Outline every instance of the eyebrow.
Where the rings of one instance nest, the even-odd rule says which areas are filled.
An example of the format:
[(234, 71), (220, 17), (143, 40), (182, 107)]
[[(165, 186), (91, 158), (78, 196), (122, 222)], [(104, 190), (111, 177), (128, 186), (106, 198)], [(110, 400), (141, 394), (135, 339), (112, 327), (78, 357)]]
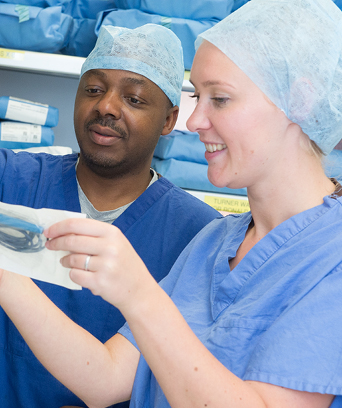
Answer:
[[(139, 79), (141, 78), (131, 77), (127, 76), (122, 79), (122, 82), (130, 84), (142, 86), (146, 87), (148, 84), (148, 82), (143, 78)], [(95, 69), (88, 71), (89, 73), (89, 75), (93, 75), (98, 76), (103, 78), (107, 78), (107, 74), (104, 71), (96, 69)], [(129, 71), (127, 71), (128, 73), (129, 76)]]
[[(227, 86), (232, 88), (235, 89), (235, 87), (231, 84), (230, 83), (218, 80), (209, 80), (202, 83), (202, 85), (206, 88), (211, 86), (220, 85)], [(194, 85), (195, 86), (191, 80), (190, 78), (189, 81), (192, 85)]]
[(141, 79), (133, 77), (125, 77), (122, 82), (146, 87), (148, 84), (148, 83), (145, 79)]

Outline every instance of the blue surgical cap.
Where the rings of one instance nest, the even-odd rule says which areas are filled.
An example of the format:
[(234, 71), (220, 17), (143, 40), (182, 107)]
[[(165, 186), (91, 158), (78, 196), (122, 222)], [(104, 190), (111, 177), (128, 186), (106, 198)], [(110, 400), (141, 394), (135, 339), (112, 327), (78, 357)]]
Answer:
[(154, 24), (147, 24), (140, 27), (133, 29), (103, 25), (100, 30), (96, 45), (83, 64), (81, 72), (81, 76), (86, 72), (92, 69), (112, 69), (130, 71), (144, 76), (156, 84), (166, 95), (171, 101), (174, 106), (180, 104), (180, 98), (184, 75), (183, 52), (180, 40), (173, 32), (165, 27)]
[(320, 147), (324, 154), (328, 154), (342, 138), (342, 11), (330, 0), (252, 0), (210, 29), (199, 35), (195, 45), (197, 49), (203, 40), (209, 41), (225, 54), (255, 83), (276, 106), (283, 110), (289, 119), (301, 126), (302, 130)]

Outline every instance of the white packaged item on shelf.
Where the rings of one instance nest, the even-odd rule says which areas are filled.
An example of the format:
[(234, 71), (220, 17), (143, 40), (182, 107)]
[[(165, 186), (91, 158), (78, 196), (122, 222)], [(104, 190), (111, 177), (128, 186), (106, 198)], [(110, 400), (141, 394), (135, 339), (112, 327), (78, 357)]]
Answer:
[(31, 124), (8, 121), (3, 121), (5, 122), (0, 122), (0, 148), (17, 149), (23, 149), (32, 147), (43, 146), (49, 146), (53, 145), (54, 141), (54, 133), (51, 128), (39, 125), (35, 125)]
[(9, 96), (0, 96), (0, 118), (10, 120), (29, 123), (52, 127), (57, 126), (59, 118), (59, 110), (56, 108), (49, 105)]

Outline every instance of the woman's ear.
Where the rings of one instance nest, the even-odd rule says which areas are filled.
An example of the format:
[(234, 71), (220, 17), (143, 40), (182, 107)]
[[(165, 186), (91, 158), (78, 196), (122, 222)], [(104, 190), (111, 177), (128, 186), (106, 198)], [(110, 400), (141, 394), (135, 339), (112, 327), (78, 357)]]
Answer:
[(166, 119), (161, 135), (166, 135), (170, 133), (173, 129), (177, 121), (178, 116), (179, 112), (179, 108), (178, 106), (174, 106), (168, 110), (168, 114), (166, 118)]
[(300, 78), (293, 82), (291, 86), (290, 93), (290, 99), (289, 114), (293, 121), (300, 122), (307, 119), (308, 116), (312, 114), (312, 109), (315, 104), (317, 99), (314, 88), (310, 80), (306, 78)]

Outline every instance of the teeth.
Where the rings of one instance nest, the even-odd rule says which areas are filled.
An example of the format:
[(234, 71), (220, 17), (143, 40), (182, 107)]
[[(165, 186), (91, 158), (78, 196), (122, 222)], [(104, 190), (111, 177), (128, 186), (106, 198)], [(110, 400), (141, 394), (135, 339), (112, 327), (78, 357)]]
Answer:
[(226, 144), (205, 144), (205, 147), (207, 151), (213, 153), (211, 152), (220, 151), (226, 148), (227, 147)]

